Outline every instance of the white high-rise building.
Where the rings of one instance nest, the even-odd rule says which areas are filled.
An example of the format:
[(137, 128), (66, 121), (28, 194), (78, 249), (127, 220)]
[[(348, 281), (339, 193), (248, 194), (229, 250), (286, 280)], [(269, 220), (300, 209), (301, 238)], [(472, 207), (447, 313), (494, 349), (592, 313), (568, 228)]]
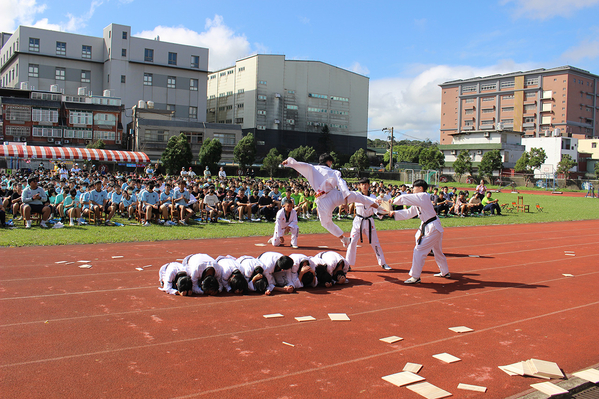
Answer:
[(258, 154), (264, 156), (270, 148), (292, 149), (302, 145), (312, 146), (318, 151), (323, 148), (321, 131), (325, 125), (329, 127), (331, 148), (340, 153), (353, 154), (357, 149), (366, 147), (367, 139), (369, 78), (347, 70), (318, 61), (286, 60), (284, 55), (255, 55), (237, 61), (234, 66), (208, 74), (206, 122), (241, 125), (244, 133), (252, 132), (256, 137)]
[[(163, 42), (158, 37), (154, 40), (132, 37), (130, 26), (111, 24), (103, 30), (102, 38), (21, 26), (13, 34), (1, 33), (2, 48), (0, 54), (0, 83), (2, 87), (19, 88), (23, 82), (28, 89), (47, 90), (56, 89), (64, 94), (77, 95), (81, 90), (87, 94), (104, 95), (121, 99), (125, 109), (129, 109), (141, 100), (153, 102), (156, 109), (175, 110), (175, 118), (188, 118), (194, 121), (204, 121), (206, 105), (206, 81), (208, 66), (208, 49), (199, 47)], [(125, 122), (130, 121), (130, 115), (125, 115)]]

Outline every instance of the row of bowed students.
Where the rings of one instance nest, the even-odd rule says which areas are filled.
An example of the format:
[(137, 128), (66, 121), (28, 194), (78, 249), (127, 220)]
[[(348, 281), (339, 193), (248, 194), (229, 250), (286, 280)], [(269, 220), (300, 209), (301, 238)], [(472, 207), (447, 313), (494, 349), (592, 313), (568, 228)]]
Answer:
[(169, 294), (186, 296), (194, 294), (216, 295), (224, 291), (236, 294), (246, 294), (250, 292), (256, 292), (260, 294), (271, 295), (275, 292), (284, 292), (291, 293), (300, 288), (331, 287), (335, 284), (344, 284), (348, 282), (346, 275), (349, 269), (349, 265), (346, 259), (334, 251), (325, 251), (312, 256), (297, 253), (287, 256), (277, 252), (266, 252), (256, 257), (246, 255), (236, 258), (230, 255), (220, 256), (215, 259), (208, 255), (201, 253), (189, 255), (180, 262), (171, 262), (162, 266), (159, 271), (160, 285), (159, 289)]

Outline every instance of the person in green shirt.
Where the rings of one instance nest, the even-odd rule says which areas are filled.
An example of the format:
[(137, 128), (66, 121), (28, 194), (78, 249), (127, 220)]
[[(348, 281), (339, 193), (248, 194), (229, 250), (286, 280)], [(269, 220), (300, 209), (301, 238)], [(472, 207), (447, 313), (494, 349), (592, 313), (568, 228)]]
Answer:
[(295, 207), (294, 208), (298, 214), (301, 214), (301, 207), (300, 203), (301, 199), (301, 195), (298, 188), (297, 187), (293, 189), (293, 193), (291, 194), (291, 198), (293, 199)]
[(501, 208), (498, 204), (498, 199), (493, 199), (491, 195), (492, 193), (488, 191), (487, 191), (482, 201), (483, 209), (483, 211), (490, 211), (493, 216), (496, 210), (497, 214), (497, 215), (501, 215)]

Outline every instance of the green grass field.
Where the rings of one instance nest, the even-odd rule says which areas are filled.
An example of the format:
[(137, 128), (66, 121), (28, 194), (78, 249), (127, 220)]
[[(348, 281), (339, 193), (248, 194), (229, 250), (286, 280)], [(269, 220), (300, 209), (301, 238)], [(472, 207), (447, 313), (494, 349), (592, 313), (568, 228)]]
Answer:
[[(61, 229), (44, 229), (36, 225), (29, 230), (25, 229), (22, 221), (15, 221), (16, 229), (0, 229), (0, 246), (22, 246), (79, 244), (196, 239), (230, 237), (267, 236), (272, 234), (274, 223), (260, 222), (229, 223), (221, 221), (217, 224), (191, 224), (187, 226), (164, 226), (154, 225), (147, 227), (118, 218), (113, 220), (126, 225), (122, 227), (112, 226), (95, 226), (65, 227)], [(463, 218), (456, 217), (440, 218), (444, 227), (534, 223), (595, 219), (599, 218), (599, 200), (590, 198), (568, 197), (557, 195), (530, 195), (524, 195), (524, 202), (530, 205), (530, 213), (504, 212), (505, 216), (475, 216)], [(375, 222), (378, 230), (414, 229), (419, 225), (418, 219), (398, 222), (386, 218)], [(316, 218), (306, 221), (300, 220), (300, 234), (326, 233)], [(499, 204), (516, 202), (518, 194), (498, 193), (493, 196), (499, 199)], [(351, 219), (344, 219), (335, 222), (346, 232), (351, 231)], [(538, 212), (535, 207), (537, 203), (543, 207), (543, 212)]]

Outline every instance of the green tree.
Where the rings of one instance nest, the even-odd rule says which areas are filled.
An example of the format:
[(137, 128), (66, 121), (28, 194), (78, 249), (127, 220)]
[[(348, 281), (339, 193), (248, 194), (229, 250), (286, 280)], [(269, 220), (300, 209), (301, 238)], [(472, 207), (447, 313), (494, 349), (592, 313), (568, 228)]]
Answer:
[(330, 154), (333, 159), (333, 168), (338, 168), (342, 165), (340, 163), (341, 161), (340, 156), (335, 151), (331, 151)]
[(367, 155), (365, 150), (363, 148), (359, 148), (350, 158), (349, 163), (351, 166), (356, 168), (360, 171), (365, 170), (368, 168), (370, 163)]
[(529, 153), (525, 151), (518, 160), (515, 165), (514, 170), (519, 173), (523, 173), (525, 178), (525, 186), (528, 186), (528, 184), (532, 178), (530, 163), (530, 158)]
[(234, 149), (234, 161), (239, 164), (240, 169), (244, 170), (255, 161), (256, 155), (256, 144), (252, 133), (248, 133), (247, 135), (240, 140), (237, 144)]
[(105, 144), (103, 140), (99, 139), (94, 142), (90, 142), (90, 143), (86, 145), (86, 148), (91, 149), (105, 149)]
[(570, 173), (570, 169), (571, 169), (577, 165), (577, 162), (568, 154), (563, 154), (560, 162), (558, 163), (557, 168), (557, 173), (560, 174), (564, 174), (566, 179), (569, 179)]
[(419, 164), (423, 169), (430, 170), (439, 170), (443, 166), (445, 162), (443, 153), (435, 146), (431, 146), (422, 150), (419, 157)]
[(468, 150), (461, 150), (453, 164), (453, 169), (458, 181), (460, 180), (461, 176), (467, 173), (472, 176), (472, 168), (473, 170), (470, 154)]
[(598, 179), (599, 179), (599, 162), (595, 162), (594, 165), (594, 171)]
[(496, 171), (501, 171), (503, 166), (503, 162), (500, 150), (494, 150), (487, 152), (483, 156), (479, 168), (479, 175), (483, 176), (487, 175), (492, 182), (493, 172)]
[(293, 158), (298, 161), (303, 162), (310, 162), (314, 160), (316, 156), (316, 152), (314, 148), (309, 146), (301, 146), (291, 151), (290, 151), (288, 156)]
[(324, 125), (319, 136), (318, 140), (319, 146), (320, 144), (321, 153), (334, 151), (333, 150), (333, 144), (328, 125)]
[(266, 156), (263, 161), (261, 169), (266, 171), (270, 175), (268, 176), (272, 178), (275, 174), (279, 167), (279, 166), (283, 161), (283, 157), (276, 148), (271, 148), (271, 149)]
[(397, 162), (403, 162), (418, 163), (420, 158), (421, 153), (426, 147), (419, 145), (399, 145), (394, 147), (394, 153), (398, 153), (396, 157)]
[(528, 163), (532, 170), (540, 169), (542, 165), (545, 161), (547, 158), (547, 156), (544, 149), (542, 148), (536, 148), (532, 147), (529, 153), (529, 161)]
[(207, 165), (210, 170), (216, 170), (218, 162), (220, 162), (222, 154), (222, 144), (219, 140), (207, 138), (202, 144), (199, 152), (198, 159), (199, 163), (203, 170)]
[(191, 147), (187, 137), (183, 132), (178, 136), (172, 136), (169, 140), (166, 148), (161, 157), (161, 161), (165, 169), (167, 174), (172, 174), (176, 173), (184, 167), (186, 167), (191, 164), (193, 157)]

